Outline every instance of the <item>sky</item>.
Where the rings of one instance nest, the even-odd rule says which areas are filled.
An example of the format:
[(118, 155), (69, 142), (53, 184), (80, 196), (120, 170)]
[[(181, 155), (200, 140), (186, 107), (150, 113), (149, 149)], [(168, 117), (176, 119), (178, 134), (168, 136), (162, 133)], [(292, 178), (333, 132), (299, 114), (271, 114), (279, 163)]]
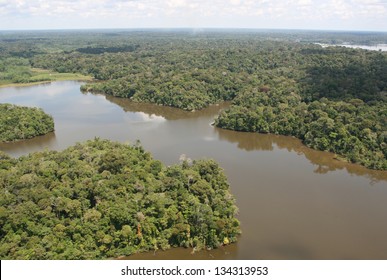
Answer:
[(387, 31), (387, 0), (286, 0), (282, 1), (272, 0), (215, 0), (211, 1), (201, 0), (0, 0), (0, 30), (61, 29), (142, 28), (242, 28), (287, 29), (340, 30), (381, 31)]

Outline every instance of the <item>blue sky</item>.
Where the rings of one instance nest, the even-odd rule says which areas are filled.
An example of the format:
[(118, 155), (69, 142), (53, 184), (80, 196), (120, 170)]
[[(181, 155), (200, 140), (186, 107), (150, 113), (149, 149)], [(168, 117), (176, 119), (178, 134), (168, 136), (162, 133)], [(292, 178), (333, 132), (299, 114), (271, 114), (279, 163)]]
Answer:
[(60, 0), (0, 0), (0, 30), (27, 29), (73, 29), (96, 28), (170, 28), (179, 27), (202, 28), (208, 27), (221, 28), (275, 28), (298, 29), (347, 30), (360, 30), (387, 31), (387, 0), (287, 0), (283, 1), (269, 0), (216, 0), (210, 1), (198, 0)]

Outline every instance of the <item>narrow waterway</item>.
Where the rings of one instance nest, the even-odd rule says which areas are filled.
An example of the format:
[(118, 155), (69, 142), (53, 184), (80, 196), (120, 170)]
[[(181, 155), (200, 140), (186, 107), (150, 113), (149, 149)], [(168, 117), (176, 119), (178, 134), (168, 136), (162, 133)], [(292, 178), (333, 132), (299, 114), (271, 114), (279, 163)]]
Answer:
[(155, 105), (133, 103), (128, 100), (101, 95), (81, 94), (79, 82), (59, 82), (40, 86), (0, 89), (0, 102), (41, 107), (55, 119), (55, 132), (35, 139), (14, 143), (0, 144), (1, 150), (15, 157), (35, 151), (47, 149), (61, 150), (77, 142), (97, 137), (133, 143), (137, 140), (158, 159), (167, 164), (177, 163), (181, 154), (191, 158), (214, 158), (225, 170), (231, 185), (231, 191), (236, 197), (243, 234), (237, 243), (220, 249), (192, 254), (190, 249), (176, 249), (133, 255), (132, 259), (317, 259), (387, 259), (387, 171), (373, 171), (357, 165), (340, 162), (334, 159), (332, 154), (313, 150), (306, 147), (297, 139), (290, 137), (228, 131), (210, 126), (214, 118), (226, 104), (215, 106), (193, 113)]

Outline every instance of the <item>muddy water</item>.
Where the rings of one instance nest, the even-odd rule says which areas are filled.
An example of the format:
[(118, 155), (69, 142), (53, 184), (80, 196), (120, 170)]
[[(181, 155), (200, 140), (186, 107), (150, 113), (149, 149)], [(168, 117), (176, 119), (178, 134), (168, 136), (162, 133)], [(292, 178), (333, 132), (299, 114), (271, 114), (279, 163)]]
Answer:
[(31, 87), (0, 89), (0, 101), (31, 106), (39, 106), (55, 118), (56, 132), (35, 139), (9, 144), (1, 144), (0, 149), (14, 156), (19, 156), (34, 151), (49, 149), (61, 150), (77, 142), (97, 137), (132, 143), (138, 139), (157, 158), (168, 164), (176, 163), (182, 153), (193, 159), (205, 157), (217, 160), (225, 170), (238, 204), (243, 233), (238, 243), (216, 250), (194, 253), (189, 249), (176, 249), (133, 255), (131, 259), (387, 259), (387, 172), (369, 170), (360, 166), (336, 161), (331, 154), (306, 148), (297, 138), (249, 133), (241, 133), (219, 129), (211, 126), (214, 117), (226, 104), (211, 107), (198, 112), (190, 113), (175, 109), (146, 104), (137, 104), (123, 99), (80, 93), (78, 82), (61, 82)]

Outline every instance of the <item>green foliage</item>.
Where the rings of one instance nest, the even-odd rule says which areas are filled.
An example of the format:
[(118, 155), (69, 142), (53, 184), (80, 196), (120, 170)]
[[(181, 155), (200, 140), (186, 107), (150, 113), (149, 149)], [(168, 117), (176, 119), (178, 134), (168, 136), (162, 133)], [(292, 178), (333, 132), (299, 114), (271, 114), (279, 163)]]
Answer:
[(387, 103), (367, 104), (357, 99), (346, 101), (331, 101), (325, 98), (309, 103), (301, 102), (301, 97), (295, 93), (287, 94), (281, 91), (255, 92), (242, 94), (236, 99), (231, 107), (220, 114), (215, 122), (217, 126), (232, 130), (279, 134), (295, 136), (301, 139), (308, 146), (320, 150), (333, 152), (345, 157), (348, 161), (361, 164), (369, 168), (387, 170), (387, 140), (386, 135)]
[(14, 57), (7, 57), (9, 58), (3, 57), (5, 58), (0, 58), (0, 82), (2, 81), (18, 83), (22, 83), (29, 80), (29, 79), (32, 75), (28, 60), (24, 58)]
[(228, 109), (222, 112), (216, 120), (214, 125), (231, 130), (290, 135), (300, 138), (306, 145), (315, 149), (337, 153), (349, 161), (361, 164), (369, 168), (383, 170), (387, 170), (387, 146), (386, 141), (387, 121), (387, 57), (385, 53), (343, 48), (328, 48), (324, 49), (318, 46), (304, 46), (296, 52), (291, 51), (289, 57), (293, 56), (297, 64), (291, 63), (293, 70), (292, 74), (282, 68), (265, 71), (260, 78), (261, 83), (244, 88), (233, 101), (233, 105)]
[(39, 135), (43, 135), (48, 133), (54, 131), (54, 122), (52, 117), (43, 112), (43, 110), (36, 108), (25, 107), (8, 104), (0, 104), (0, 142), (7, 142), (19, 140), (32, 138)]
[(159, 161), (155, 160), (138, 145), (132, 146), (96, 139), (82, 144), (78, 144), (61, 152), (48, 152), (34, 153), (18, 159), (12, 159), (6, 156), (0, 156), (0, 258), (5, 259), (100, 259), (132, 254), (141, 251), (163, 249), (178, 246), (202, 248), (215, 248), (223, 244), (224, 240), (235, 242), (240, 232), (239, 223), (235, 216), (237, 209), (224, 174), (216, 162), (212, 160), (202, 160), (166, 167)]
[(149, 102), (193, 111), (226, 100), (233, 100), (232, 107), (220, 115), (216, 122), (218, 126), (234, 130), (281, 134), (299, 137), (307, 145), (316, 149), (329, 151), (342, 155), (349, 161), (359, 163), (371, 168), (386, 169), (386, 147), (387, 53), (383, 52), (337, 47), (324, 48), (311, 42), (336, 44), (346, 42), (361, 44), (386, 43), (386, 33), (380, 33), (283, 31), (271, 32), (248, 31), (231, 33), (210, 31), (194, 34), (184, 31), (172, 32), (118, 32), (60, 33), (12, 36), (0, 43), (1, 58), (0, 69), (5, 69), (3, 76), (8, 79), (32, 80), (29, 66), (65, 73), (79, 73), (92, 76), (98, 81), (81, 86), (82, 91), (99, 92), (140, 102)]
[(349, 100), (355, 98), (361, 99), (366, 102), (377, 100), (387, 102), (387, 55), (382, 52), (343, 48), (331, 48), (322, 49), (306, 48), (301, 51), (305, 55), (308, 65), (303, 82), (304, 87), (302, 93), (305, 98), (310, 101), (326, 97), (333, 100)]

